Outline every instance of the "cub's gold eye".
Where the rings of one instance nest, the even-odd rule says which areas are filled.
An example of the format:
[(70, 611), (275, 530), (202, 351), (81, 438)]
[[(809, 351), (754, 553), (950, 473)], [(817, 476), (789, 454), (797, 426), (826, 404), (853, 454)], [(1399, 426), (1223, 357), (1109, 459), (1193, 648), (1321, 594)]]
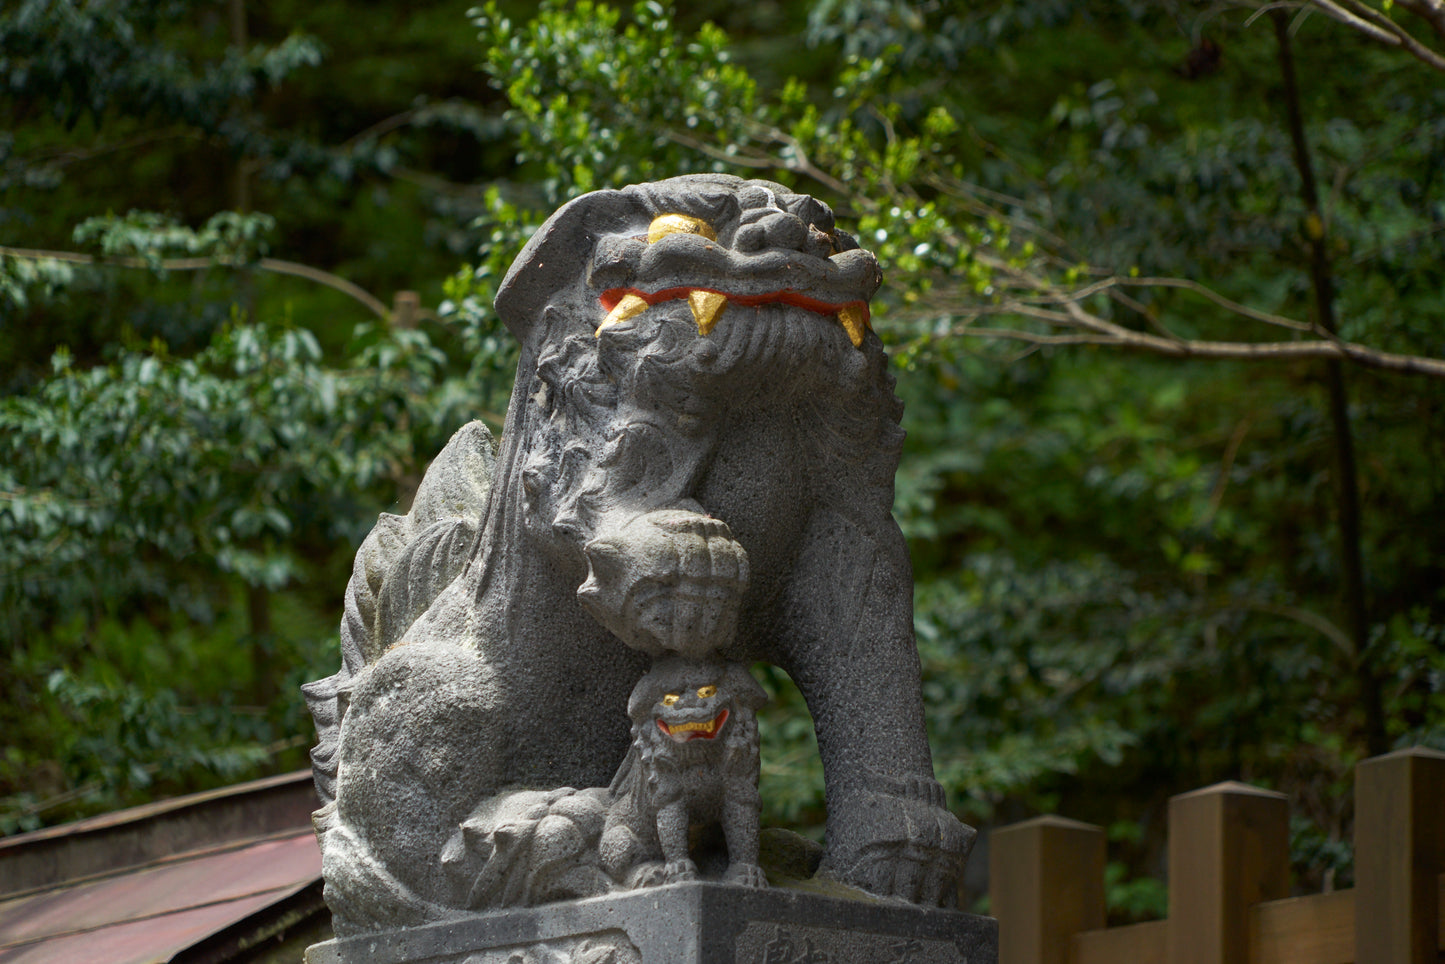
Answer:
[(717, 687), (714, 685), (707, 685), (697, 690), (697, 696), (702, 699), (707, 699), (713, 697), (717, 691)]
[(676, 704), (680, 698), (679, 694), (668, 694), (663, 697), (662, 702), (664, 706), (672, 706)]

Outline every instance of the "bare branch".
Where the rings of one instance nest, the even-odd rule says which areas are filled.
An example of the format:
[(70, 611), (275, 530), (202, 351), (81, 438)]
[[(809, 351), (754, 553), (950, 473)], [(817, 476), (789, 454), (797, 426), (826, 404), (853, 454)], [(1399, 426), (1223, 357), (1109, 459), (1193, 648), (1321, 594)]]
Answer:
[[(1387, 45), (1400, 48), (1435, 70), (1445, 71), (1445, 56), (1422, 43), (1388, 16), (1359, 0), (1309, 0), (1327, 15), (1361, 33)], [(1445, 37), (1445, 11), (1437, 0), (1412, 0), (1398, 4), (1425, 20), (1441, 35)]]
[(1227, 298), (1205, 286), (1189, 279), (1165, 277), (1146, 277), (1132, 278), (1119, 276), (1109, 279), (1113, 284), (1136, 287), (1169, 287), (1191, 291), (1232, 312), (1255, 321), (1299, 331), (1308, 332), (1314, 330), (1310, 324), (1251, 308)]
[[(983, 328), (965, 324), (953, 328), (950, 334), (1018, 340), (1041, 345), (1099, 345), (1146, 351), (1175, 358), (1260, 361), (1290, 361), (1312, 359), (1345, 360), (1376, 369), (1445, 378), (1445, 360), (1380, 351), (1349, 342), (1316, 339), (1303, 341), (1258, 343), (1197, 340), (1177, 340), (1127, 329), (1107, 331), (1093, 324), (1080, 324), (1086, 332), (1077, 334), (1047, 334), (1007, 328)], [(1039, 319), (1043, 314), (1036, 309), (1017, 312)]]
[(1356, 15), (1338, 4), (1335, 0), (1312, 0), (1315, 6), (1322, 10), (1326, 15), (1377, 41), (1390, 46), (1399, 46), (1399, 37), (1391, 31), (1380, 28), (1369, 21)]
[(1254, 415), (1247, 415), (1238, 425), (1229, 438), (1221, 463), (1218, 478), (1210, 496), (1206, 511), (1199, 524), (1200, 528), (1208, 528), (1221, 507), (1225, 493), (1228, 487), (1230, 474), (1236, 458), (1245, 438), (1255, 421)]
[(1232, 600), (1223, 609), (1252, 611), (1279, 616), (1297, 622), (1318, 632), (1339, 647), (1345, 654), (1354, 654), (1353, 644), (1343, 629), (1321, 615), (1295, 606), (1240, 600)]
[(678, 131), (667, 130), (663, 133), (666, 138), (678, 144), (720, 161), (754, 169), (777, 170), (787, 169), (787, 164), (781, 159), (766, 155), (756, 155), (730, 154), (711, 145)]
[(1428, 22), (1438, 35), (1445, 37), (1445, 3), (1440, 0), (1396, 0), (1397, 5), (1420, 17)]
[[(793, 160), (784, 162), (785, 168), (804, 174), (825, 185), (842, 195), (850, 196), (850, 192), (844, 183), (816, 166), (812, 161), (800, 142), (795, 138), (783, 131), (775, 128), (769, 128), (769, 134), (774, 140), (787, 146), (793, 151)], [(862, 199), (855, 199), (861, 203)]]
[(324, 285), (347, 295), (362, 304), (383, 320), (390, 319), (390, 312), (381, 301), (359, 286), (344, 278), (304, 264), (270, 258), (261, 258), (255, 265), (263, 270), (303, 278)]
[(29, 260), (49, 260), (69, 263), (134, 268), (159, 268), (163, 270), (203, 270), (218, 266), (237, 268), (252, 266), (269, 272), (303, 278), (327, 286), (356, 300), (383, 320), (390, 319), (390, 312), (381, 301), (359, 286), (344, 278), (304, 264), (271, 258), (262, 258), (253, 263), (227, 258), (204, 258), (164, 259), (156, 263), (137, 257), (122, 257), (102, 259), (83, 253), (14, 248), (0, 246), (0, 256)]

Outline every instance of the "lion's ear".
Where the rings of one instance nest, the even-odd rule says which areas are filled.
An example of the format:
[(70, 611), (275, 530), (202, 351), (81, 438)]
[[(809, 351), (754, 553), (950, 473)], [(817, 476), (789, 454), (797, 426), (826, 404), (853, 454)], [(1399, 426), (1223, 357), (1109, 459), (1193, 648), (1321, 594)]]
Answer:
[[(620, 190), (601, 190), (576, 198), (557, 210), (530, 239), (501, 282), (495, 301), (498, 316), (522, 343), (532, 349), (547, 341), (560, 341), (565, 332), (550, 331), (542, 310), (564, 289), (585, 287), (596, 239), (604, 234), (629, 232), (645, 226), (651, 218), (640, 197)], [(576, 330), (590, 334), (597, 321), (591, 314), (575, 320)], [(569, 317), (569, 311), (557, 317)]]
[(767, 693), (756, 681), (746, 666), (739, 663), (729, 663), (725, 675), (725, 682), (735, 702), (742, 706), (754, 711), (766, 705), (769, 699)]
[(658, 691), (658, 685), (655, 681), (645, 678), (634, 690), (630, 697), (627, 710), (630, 719), (636, 724), (640, 725), (645, 723), (653, 706), (661, 695)]

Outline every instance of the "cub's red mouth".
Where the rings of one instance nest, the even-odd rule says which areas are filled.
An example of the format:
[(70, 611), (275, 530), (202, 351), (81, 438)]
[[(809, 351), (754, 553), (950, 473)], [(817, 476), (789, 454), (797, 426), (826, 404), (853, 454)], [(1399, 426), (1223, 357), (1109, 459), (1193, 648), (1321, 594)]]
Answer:
[(729, 710), (724, 710), (710, 720), (679, 723), (670, 725), (660, 718), (656, 720), (658, 728), (675, 742), (682, 743), (697, 739), (713, 740), (721, 730), (729, 715)]

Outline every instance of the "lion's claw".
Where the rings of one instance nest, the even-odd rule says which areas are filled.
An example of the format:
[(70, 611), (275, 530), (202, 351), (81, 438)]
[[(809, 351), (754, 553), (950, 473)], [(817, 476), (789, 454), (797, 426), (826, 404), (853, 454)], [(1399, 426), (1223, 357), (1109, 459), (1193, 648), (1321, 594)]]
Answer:
[(695, 880), (699, 879), (696, 864), (689, 858), (675, 861), (668, 861), (663, 867), (663, 881), (668, 884)]

